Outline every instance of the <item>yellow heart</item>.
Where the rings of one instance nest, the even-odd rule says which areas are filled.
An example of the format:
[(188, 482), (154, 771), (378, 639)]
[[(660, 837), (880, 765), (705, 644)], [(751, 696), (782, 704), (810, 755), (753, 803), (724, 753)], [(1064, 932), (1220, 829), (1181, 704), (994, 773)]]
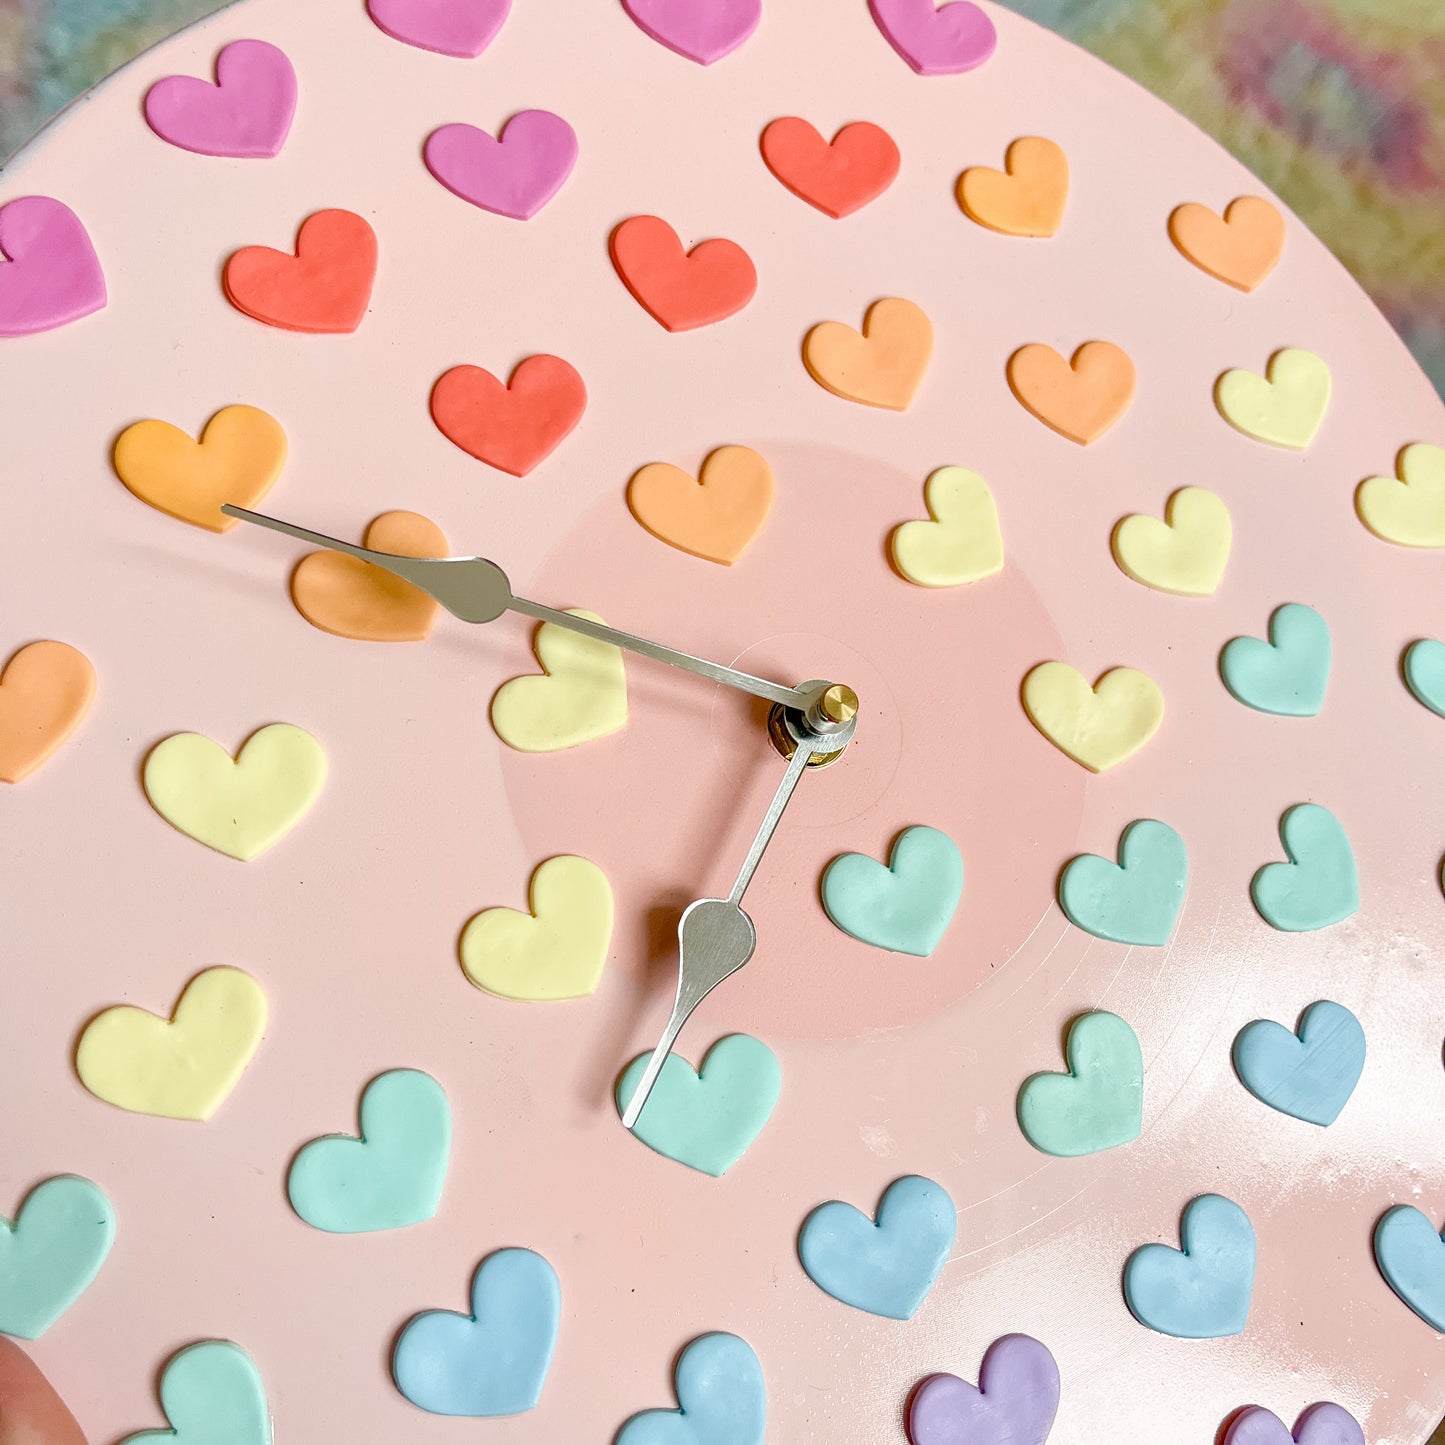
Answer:
[(1110, 540), (1117, 565), (1132, 579), (1153, 589), (1185, 596), (1211, 596), (1219, 586), (1231, 548), (1232, 526), (1229, 511), (1219, 496), (1203, 488), (1187, 487), (1174, 492), (1167, 502), (1164, 520), (1141, 514), (1130, 515), (1118, 523)]
[(1124, 666), (1106, 671), (1092, 687), (1081, 673), (1065, 663), (1053, 661), (1035, 666), (1024, 679), (1022, 693), (1025, 710), (1038, 730), (1064, 753), (1093, 772), (1105, 772), (1138, 751), (1158, 729), (1164, 714), (1164, 699), (1157, 685), (1145, 673)]
[(603, 870), (580, 856), (558, 856), (543, 862), (533, 873), (529, 887), (530, 914), (508, 908), (492, 908), (475, 915), (467, 924), (460, 942), (461, 965), (471, 981), (485, 991), (504, 998), (523, 1001), (573, 999), (589, 995), (596, 991), (606, 959), (613, 925), (613, 895)]
[(932, 471), (925, 485), (925, 501), (932, 520), (909, 521), (898, 526), (892, 534), (891, 546), (894, 563), (907, 580), (926, 587), (950, 587), (972, 582), (1000, 572), (1004, 561), (1003, 544), (995, 502), (986, 481), (975, 473), (956, 465)]
[(1331, 376), (1328, 366), (1318, 355), (1300, 348), (1285, 348), (1274, 353), (1267, 367), (1267, 378), (1243, 369), (1228, 370), (1219, 377), (1215, 390), (1216, 405), (1226, 420), (1238, 430), (1256, 440), (1283, 447), (1303, 450), (1313, 439), (1327, 410), (1331, 389)]
[(169, 1020), (133, 1006), (106, 1008), (86, 1026), (76, 1051), (76, 1071), (87, 1090), (107, 1103), (132, 1112), (197, 1121), (207, 1120), (231, 1092), (261, 1041), (267, 1017), (267, 998), (254, 977), (234, 967), (214, 967), (197, 974), (184, 989)]
[(205, 845), (244, 862), (258, 856), (288, 833), (310, 809), (320, 792), (327, 773), (327, 758), (319, 742), (305, 730), (290, 724), (272, 724), (256, 731), (233, 760), (222, 747), (202, 734), (182, 733), (166, 738), (151, 751), (144, 764), (143, 787), (154, 809), (174, 827)]
[[(542, 623), (533, 646), (545, 674), (515, 677), (501, 686), (491, 702), (491, 721), (498, 736), (508, 745), (523, 752), (548, 752), (569, 748), (619, 731), (627, 721), (627, 689), (622, 653), (616, 646), (588, 638), (555, 624)], [(568, 609), (572, 615), (600, 623), (603, 619), (588, 611)]]
[(1359, 517), (1370, 530), (1384, 540), (1403, 546), (1445, 548), (1445, 448), (1420, 442), (1404, 448), (1397, 462), (1398, 478), (1374, 476), (1361, 483), (1356, 492), (1356, 507)]

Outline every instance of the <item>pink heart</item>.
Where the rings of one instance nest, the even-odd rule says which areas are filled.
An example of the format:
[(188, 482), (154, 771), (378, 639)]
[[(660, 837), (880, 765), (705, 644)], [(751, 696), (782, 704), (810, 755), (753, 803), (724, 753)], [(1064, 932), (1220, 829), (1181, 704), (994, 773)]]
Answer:
[(486, 210), (518, 220), (529, 219), (556, 194), (572, 170), (579, 152), (575, 131), (565, 119), (547, 110), (526, 110), (511, 117), (496, 138), (472, 125), (457, 123), (441, 126), (428, 137), (424, 149), (425, 163), (436, 179), (458, 196)]
[(762, 0), (623, 0), (624, 7), (635, 23), (650, 37), (677, 53), (704, 65), (709, 65), (738, 48), (752, 35), (761, 20)]
[(1309, 1406), (1300, 1416), (1292, 1433), (1271, 1411), (1258, 1406), (1248, 1406), (1235, 1417), (1224, 1437), (1224, 1445), (1365, 1445), (1365, 1438), (1359, 1423), (1342, 1407), (1330, 1401)]
[(950, 0), (939, 8), (933, 0), (868, 0), (876, 24), (887, 40), (918, 74), (926, 75), (957, 74), (977, 67), (993, 55), (997, 40), (996, 29), (987, 14), (971, 0)]
[(416, 47), (460, 58), (474, 58), (482, 53), (495, 37), (509, 14), (512, 0), (368, 0), (368, 12), (376, 25), (393, 38)]
[(106, 306), (107, 292), (100, 264), (83, 224), (66, 205), (49, 197), (33, 196), (15, 200), (0, 208), (0, 251), (10, 260), (0, 266), (0, 336), (19, 336), (45, 331), (82, 318)]
[(155, 83), (147, 93), (144, 105), (146, 120), (155, 133), (173, 145), (198, 154), (239, 158), (269, 158), (279, 154), (289, 132), (298, 98), (295, 70), (285, 53), (272, 44), (257, 40), (239, 40), (223, 48), (215, 64), (216, 85), (191, 76), (170, 76)]
[(1036, 1339), (1016, 1333), (996, 1339), (984, 1354), (977, 1387), (949, 1374), (930, 1375), (916, 1389), (909, 1406), (907, 1424), (911, 1445), (1043, 1445), (1052, 1427), (1060, 1394), (1060, 1376), (1050, 1351)]

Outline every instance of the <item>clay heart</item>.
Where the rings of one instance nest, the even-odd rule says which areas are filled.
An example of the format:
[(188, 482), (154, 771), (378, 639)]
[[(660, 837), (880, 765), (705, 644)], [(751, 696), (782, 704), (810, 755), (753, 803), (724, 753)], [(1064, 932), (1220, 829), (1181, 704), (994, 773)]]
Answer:
[(395, 39), (422, 49), (459, 58), (474, 58), (480, 55), (494, 39), (509, 14), (512, 0), (367, 0), (368, 13), (378, 28)]
[(436, 425), (450, 441), (480, 461), (520, 478), (536, 468), (579, 423), (587, 404), (587, 391), (581, 377), (569, 363), (555, 356), (540, 353), (526, 358), (515, 367), (506, 385), (485, 369), (472, 365), (457, 366), (444, 373), (433, 389), (429, 407)]
[(1167, 501), (1164, 520), (1138, 513), (1120, 520), (1111, 537), (1111, 548), (1118, 566), (1133, 580), (1154, 589), (1182, 596), (1209, 597), (1219, 587), (1232, 545), (1232, 521), (1226, 505), (1216, 494), (1199, 487), (1185, 487), (1173, 493)]
[(964, 884), (964, 863), (956, 843), (941, 831), (927, 827), (910, 827), (897, 836), (886, 867), (867, 855), (852, 853), (836, 856), (824, 872), (821, 888), (824, 909), (836, 926), (858, 940), (893, 951), (927, 958), (936, 949), (957, 908)]
[(216, 85), (191, 76), (170, 76), (155, 83), (146, 94), (144, 110), (148, 124), (157, 135), (177, 147), (200, 154), (236, 158), (270, 158), (280, 153), (289, 132), (298, 98), (295, 71), (284, 51), (260, 40), (239, 40), (222, 48), (215, 65)]
[(1046, 1072), (1033, 1075), (1020, 1087), (1016, 1111), (1022, 1133), (1036, 1149), (1058, 1157), (1080, 1157), (1122, 1145), (1138, 1138), (1142, 1128), (1143, 1088), (1143, 1060), (1137, 1036), (1127, 1021), (1112, 1013), (1097, 1010), (1080, 1016), (1070, 1025), (1065, 1048), (1069, 1073)]
[(958, 74), (977, 67), (991, 57), (997, 45), (996, 29), (987, 14), (970, 0), (966, 0), (882, 0), (869, 0), (870, 10), (881, 33), (916, 72), (923, 75)]
[(718, 448), (708, 455), (696, 480), (681, 468), (665, 463), (653, 463), (640, 469), (630, 480), (627, 503), (637, 520), (654, 536), (686, 553), (729, 566), (742, 555), (765, 521), (773, 501), (774, 483), (771, 468), (763, 457), (748, 447), (732, 445)]
[(802, 357), (809, 372), (822, 387), (844, 399), (888, 409), (904, 411), (911, 402), (926, 373), (933, 347), (933, 324), (920, 307), (905, 298), (884, 298), (873, 303), (866, 313), (861, 333), (842, 323), (829, 321), (813, 326), (805, 337)]
[(757, 275), (750, 257), (736, 242), (723, 238), (707, 239), (685, 252), (675, 230), (659, 217), (642, 215), (630, 218), (613, 229), (608, 246), (617, 273), (636, 300), (666, 329), (674, 332), (693, 329), (726, 319), (744, 308), (756, 293)]
[(1051, 1431), (1060, 1396), (1060, 1375), (1049, 1349), (1029, 1336), (1014, 1333), (993, 1341), (982, 1359), (977, 1387), (949, 1374), (930, 1375), (916, 1389), (909, 1404), (907, 1426), (911, 1445), (1044, 1445)]
[(1334, 1122), (1354, 1091), (1363, 1070), (1366, 1056), (1366, 1036), (1357, 1018), (1347, 1008), (1328, 1000), (1317, 1001), (1303, 1011), (1296, 1033), (1272, 1020), (1258, 1019), (1245, 1026), (1236, 1037), (1232, 1053), (1235, 1069), (1243, 1085), (1263, 1103), (1288, 1115), (1324, 1127)]
[(709, 65), (734, 51), (752, 35), (761, 19), (763, 0), (623, 0), (623, 7), (640, 29), (665, 47), (700, 64)]
[(375, 232), (362, 217), (346, 210), (334, 209), (315, 212), (303, 222), (297, 234), (295, 255), (263, 246), (248, 246), (232, 254), (224, 267), (223, 282), (227, 297), (239, 310), (270, 326), (309, 333), (348, 333), (357, 330), (368, 308), (378, 255)]
[(1289, 717), (1314, 717), (1322, 707), (1331, 666), (1332, 646), (1329, 626), (1316, 610), (1301, 604), (1285, 604), (1274, 610), (1268, 622), (1268, 641), (1252, 637), (1237, 637), (1226, 643), (1220, 654), (1220, 673), (1227, 688), (1237, 700), (1259, 711)]
[(1329, 810), (1317, 804), (1301, 804), (1287, 810), (1280, 821), (1280, 837), (1290, 861), (1266, 864), (1258, 870), (1251, 881), (1251, 896), (1260, 914), (1276, 929), (1295, 932), (1314, 931), (1342, 921), (1358, 911), (1360, 900), (1356, 865), (1350, 842), (1340, 822)]
[(766, 1397), (763, 1373), (755, 1353), (745, 1341), (731, 1334), (715, 1333), (695, 1338), (679, 1356), (674, 1374), (679, 1410), (653, 1409), (631, 1417), (617, 1434), (614, 1445), (764, 1445), (766, 1426)]
[(982, 477), (960, 466), (938, 468), (927, 478), (924, 496), (931, 520), (905, 521), (892, 532), (890, 547), (895, 566), (908, 581), (927, 587), (952, 587), (967, 584), (998, 573), (1004, 565), (1003, 543), (996, 506), (989, 487)]
[(0, 676), (0, 782), (13, 784), (22, 781), (51, 757), (75, 731), (93, 704), (96, 686), (95, 670), (84, 654), (64, 643), (46, 639), (20, 648), (9, 660)]
[[(309, 554), (298, 563), (291, 580), (291, 594), (298, 611), (315, 626), (334, 635), (357, 640), (393, 642), (422, 640), (430, 633), (439, 608), (435, 601), (410, 583), (366, 562), (329, 550)], [(370, 550), (402, 556), (434, 558), (448, 556), (448, 540), (432, 520), (413, 512), (397, 511), (382, 514), (367, 527), (363, 544)]]
[(1373, 1245), (1376, 1262), (1389, 1285), (1404, 1303), (1437, 1331), (1445, 1332), (1445, 1242), (1428, 1216), (1413, 1206), (1398, 1205), (1388, 1210), (1379, 1221), (1374, 1234)]
[(572, 126), (560, 116), (545, 110), (526, 110), (513, 115), (495, 138), (477, 127), (459, 123), (447, 124), (430, 133), (424, 147), (424, 161), (435, 178), (455, 195), (487, 211), (518, 220), (530, 219), (557, 193), (572, 171), (578, 155), (578, 141)]
[(1403, 448), (1397, 460), (1398, 477), (1370, 477), (1356, 488), (1356, 510), (1363, 523), (1379, 538), (1397, 545), (1434, 548), (1445, 547), (1445, 447), (1420, 442)]
[(33, 196), (17, 199), (0, 208), (0, 251), (8, 260), (0, 266), (0, 336), (21, 336), (41, 332), (72, 322), (103, 308), (107, 300), (106, 285), (98, 258), (84, 226), (74, 212), (60, 202), (49, 197)]
[(1170, 236), (1178, 250), (1198, 268), (1242, 291), (1251, 292), (1268, 276), (1278, 262), (1285, 239), (1285, 220), (1268, 200), (1245, 195), (1230, 202), (1222, 217), (1203, 205), (1191, 202), (1177, 207), (1168, 220)]
[(0, 1218), (0, 1332), (30, 1341), (40, 1338), (92, 1283), (109, 1253), (115, 1236), (115, 1213), (107, 1197), (95, 1184), (78, 1176), (64, 1175), (45, 1180), (30, 1191), (12, 1222)]
[(988, 167), (972, 167), (962, 173), (957, 184), (958, 202), (967, 215), (987, 228), (1009, 235), (1024, 237), (1051, 237), (1059, 230), (1068, 193), (1069, 167), (1062, 147), (1044, 137), (1023, 137), (1012, 142), (1006, 151), (1004, 172)]
[(174, 1355), (163, 1370), (160, 1387), (161, 1404), (171, 1428), (129, 1435), (120, 1445), (272, 1445), (272, 1419), (259, 1373), (247, 1353), (230, 1341), (208, 1340), (188, 1346)]
[(1129, 824), (1120, 837), (1117, 863), (1089, 853), (1073, 858), (1062, 871), (1059, 884), (1060, 905), (1071, 922), (1095, 936), (1132, 945), (1161, 946), (1169, 941), (1183, 903), (1188, 874), (1187, 850), (1178, 832), (1156, 820), (1142, 819)]
[(1157, 730), (1164, 716), (1164, 697), (1152, 679), (1137, 669), (1116, 666), (1100, 676), (1092, 688), (1083, 675), (1067, 664), (1052, 661), (1039, 664), (1028, 673), (1023, 682), (1022, 701), (1030, 720), (1051, 743), (1090, 771), (1102, 772), (1116, 766), (1144, 746)]
[(1014, 352), (1007, 365), (1007, 381), (1020, 403), (1044, 424), (1083, 446), (1097, 440), (1125, 414), (1134, 398), (1137, 372), (1129, 355), (1113, 343), (1092, 340), (1078, 347), (1069, 361), (1047, 344), (1031, 343)]
[(1182, 1215), (1180, 1251), (1159, 1243), (1143, 1245), (1129, 1256), (1124, 1269), (1124, 1293), (1130, 1310), (1143, 1325), (1161, 1333), (1187, 1339), (1221, 1338), (1242, 1333), (1247, 1321), (1255, 1271), (1256, 1245), (1254, 1228), (1242, 1208), (1225, 1197), (1211, 1194), (1197, 1197), (1187, 1205)]
[(863, 121), (850, 123), (840, 128), (829, 143), (812, 124), (802, 118), (789, 116), (773, 120), (763, 131), (760, 144), (765, 163), (777, 179), (793, 193), (836, 220), (848, 216), (878, 197), (892, 184), (900, 169), (900, 152), (889, 134), (877, 125)]
[(1419, 702), (1441, 717), (1445, 717), (1445, 643), (1434, 639), (1420, 639), (1409, 645), (1402, 657), (1402, 672), (1409, 690)]
[(1321, 1402), (1308, 1407), (1301, 1413), (1292, 1432), (1273, 1412), (1258, 1406), (1248, 1406), (1235, 1416), (1225, 1434), (1222, 1445), (1365, 1445), (1365, 1436), (1357, 1421), (1342, 1407), (1332, 1402)]
[(1218, 378), (1215, 388), (1216, 405), (1222, 416), (1237, 430), (1255, 440), (1288, 449), (1303, 450), (1309, 446), (1325, 417), (1331, 393), (1331, 372), (1321, 357), (1301, 348), (1284, 348), (1271, 355), (1264, 377), (1239, 367), (1225, 372)]

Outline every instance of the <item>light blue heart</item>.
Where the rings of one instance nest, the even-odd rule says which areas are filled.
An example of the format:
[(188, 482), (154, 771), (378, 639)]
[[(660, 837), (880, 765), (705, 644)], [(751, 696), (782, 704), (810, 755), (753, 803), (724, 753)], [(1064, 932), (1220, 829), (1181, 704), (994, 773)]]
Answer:
[(360, 1138), (338, 1135), (313, 1140), (299, 1151), (288, 1174), (288, 1196), (297, 1215), (315, 1228), (334, 1233), (358, 1233), (399, 1228), (431, 1219), (437, 1211), (446, 1177), (451, 1139), (451, 1109), (441, 1084), (424, 1072), (401, 1068), (378, 1075), (363, 1092), (360, 1108)]
[(121, 1445), (272, 1445), (272, 1421), (258, 1370), (246, 1352), (230, 1341), (208, 1340), (189, 1345), (171, 1358), (163, 1372), (160, 1388), (161, 1404), (171, 1428), (139, 1432), (128, 1437)]
[(1413, 642), (1404, 653), (1402, 665), (1407, 686), (1419, 702), (1440, 716), (1445, 716), (1445, 643), (1430, 638)]
[(1366, 1055), (1366, 1041), (1362, 1026), (1350, 1009), (1323, 999), (1308, 1006), (1301, 1015), (1297, 1034), (1273, 1020), (1255, 1020), (1240, 1031), (1233, 1045), (1233, 1064), (1243, 1085), (1265, 1104), (1292, 1117), (1322, 1126), (1333, 1123), (1353, 1093), (1362, 1072)]
[(1276, 608), (1268, 623), (1268, 642), (1252, 637), (1237, 637), (1226, 644), (1220, 655), (1220, 671), (1227, 688), (1239, 701), (1259, 711), (1283, 716), (1306, 717), (1317, 715), (1322, 706), (1331, 666), (1332, 647), (1329, 628), (1319, 613), (1306, 605), (1292, 603)]
[(930, 827), (909, 827), (898, 836), (886, 867), (873, 858), (857, 853), (842, 854), (829, 864), (822, 877), (822, 898), (825, 910), (838, 928), (859, 940), (892, 951), (926, 957), (937, 947), (958, 905), (964, 882), (964, 864), (957, 846), (945, 833)]
[(1133, 945), (1158, 946), (1168, 942), (1182, 907), (1188, 875), (1188, 856), (1183, 840), (1175, 830), (1158, 820), (1142, 819), (1127, 825), (1120, 837), (1117, 863), (1093, 854), (1078, 855), (1066, 865), (1060, 877), (1059, 899), (1066, 916), (1077, 926), (1097, 937)]
[(1276, 930), (1296, 932), (1313, 931), (1339, 922), (1357, 912), (1359, 905), (1359, 884), (1353, 852), (1343, 827), (1329, 810), (1316, 804), (1301, 804), (1287, 809), (1280, 822), (1280, 837), (1291, 862), (1266, 864), (1257, 871), (1251, 883), (1251, 894), (1257, 910)]
[(551, 1363), (560, 1321), (560, 1285), (551, 1263), (529, 1249), (501, 1249), (483, 1260), (472, 1281), (470, 1316), (439, 1309), (418, 1314), (404, 1328), (396, 1343), (391, 1366), (399, 1392), (421, 1409), (440, 1416), (493, 1417), (519, 1414), (535, 1407)]
[(956, 1234), (957, 1210), (944, 1187), (921, 1176), (906, 1176), (893, 1182), (882, 1195), (875, 1221), (850, 1204), (833, 1200), (812, 1210), (801, 1228), (798, 1247), (803, 1268), (816, 1285), (835, 1299), (870, 1313), (898, 1320), (910, 1319), (926, 1298), (948, 1258)]
[(1145, 1244), (1130, 1255), (1124, 1270), (1124, 1290), (1129, 1309), (1143, 1325), (1169, 1336), (1197, 1339), (1231, 1336), (1244, 1331), (1252, 1293), (1256, 1253), (1255, 1232), (1243, 1208), (1225, 1197), (1208, 1193), (1192, 1200), (1184, 1210), (1181, 1226), (1181, 1251), (1159, 1243)]
[(45, 1180), (29, 1193), (12, 1223), (0, 1218), (0, 1332), (35, 1341), (67, 1310), (95, 1279), (111, 1248), (115, 1233), (115, 1214), (107, 1197), (96, 1185), (78, 1176), (62, 1175)]
[(1374, 1253), (1379, 1268), (1392, 1289), (1418, 1315), (1438, 1331), (1445, 1332), (1445, 1243), (1429, 1218), (1416, 1207), (1400, 1205), (1389, 1209), (1379, 1222), (1374, 1233)]
[(679, 1410), (652, 1409), (631, 1417), (617, 1434), (614, 1445), (764, 1445), (766, 1417), (766, 1395), (762, 1369), (752, 1348), (739, 1337), (721, 1332), (698, 1337), (683, 1350), (674, 1373)]

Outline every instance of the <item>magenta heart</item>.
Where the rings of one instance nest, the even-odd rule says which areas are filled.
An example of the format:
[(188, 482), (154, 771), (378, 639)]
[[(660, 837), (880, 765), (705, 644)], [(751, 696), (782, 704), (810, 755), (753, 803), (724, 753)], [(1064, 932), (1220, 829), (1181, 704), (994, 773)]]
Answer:
[(82, 223), (67, 206), (49, 197), (33, 196), (18, 199), (0, 208), (0, 250), (9, 261), (0, 265), (0, 336), (19, 336), (45, 331), (82, 318), (106, 306), (107, 290), (98, 258)]
[(624, 7), (635, 23), (649, 36), (671, 50), (703, 65), (709, 65), (734, 51), (752, 35), (761, 20), (762, 0), (623, 0)]
[(876, 24), (885, 37), (916, 72), (923, 75), (956, 74), (973, 69), (988, 59), (995, 50), (997, 39), (996, 29), (987, 14), (971, 0), (951, 0), (938, 8), (933, 0), (868, 0)]
[(1292, 1433), (1274, 1413), (1259, 1406), (1248, 1406), (1236, 1416), (1225, 1435), (1223, 1445), (1365, 1445), (1365, 1438), (1359, 1423), (1342, 1407), (1330, 1401), (1310, 1405), (1300, 1416)]
[(509, 14), (512, 0), (367, 0), (368, 12), (376, 25), (393, 38), (416, 47), (460, 58), (474, 58), (482, 53), (495, 37)]
[(1015, 1333), (995, 1340), (984, 1354), (977, 1387), (949, 1374), (931, 1375), (918, 1386), (909, 1405), (907, 1425), (911, 1445), (1042, 1445), (1048, 1436), (1058, 1407), (1061, 1379), (1050, 1351), (1033, 1337)]
[(156, 134), (177, 147), (200, 154), (236, 158), (269, 158), (279, 154), (289, 132), (298, 98), (295, 70), (285, 53), (275, 46), (260, 40), (239, 40), (222, 49), (215, 65), (216, 85), (191, 76), (170, 76), (155, 83), (147, 93), (144, 105), (146, 120)]
[(437, 180), (461, 198), (494, 213), (521, 220), (529, 219), (556, 194), (571, 172), (579, 153), (575, 130), (562, 117), (545, 110), (527, 110), (512, 116), (496, 138), (472, 125), (457, 123), (444, 125), (429, 135), (424, 148), (425, 163)]

